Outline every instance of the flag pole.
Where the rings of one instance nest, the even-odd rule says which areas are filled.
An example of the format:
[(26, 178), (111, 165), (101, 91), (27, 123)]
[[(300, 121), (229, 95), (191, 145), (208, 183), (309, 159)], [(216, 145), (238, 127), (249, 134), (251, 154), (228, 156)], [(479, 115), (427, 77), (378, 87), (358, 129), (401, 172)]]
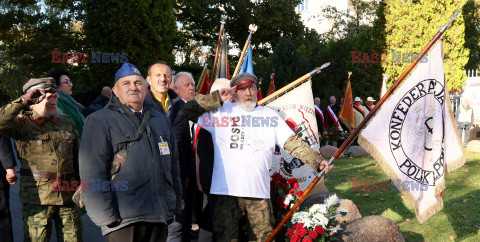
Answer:
[(196, 87), (196, 92), (198, 92), (201, 88), (205, 79), (205, 78), (207, 74), (206, 69), (207, 71), (207, 65), (209, 64), (205, 63), (200, 77)]
[(330, 62), (323, 64), (322, 66), (315, 69), (301, 77), (284, 87), (269, 95), (258, 102), (258, 105), (263, 105), (269, 100), (274, 98), (283, 92), (284, 92), (294, 86), (309, 78), (318, 73), (320, 73), (321, 70), (329, 66), (330, 64)]
[(236, 67), (234, 73), (231, 78), (235, 77), (238, 74), (239, 70), (243, 63), (247, 49), (250, 44), (252, 35), (256, 32), (257, 28), (257, 26), (253, 24), (250, 24), (249, 27), (249, 35), (242, 51), (238, 62)]
[[(411, 63), (393, 85), (379, 101), (372, 110), (362, 122), (352, 133), (332, 157), (328, 160), (329, 165), (333, 164), (334, 160), (340, 156), (340, 155), (350, 144), (358, 135), (363, 128), (376, 113), (382, 105), (399, 85), (423, 58), (428, 52), (431, 48), (443, 35), (447, 28), (459, 14), (461, 10), (457, 10), (448, 22), (448, 23), (441, 27), (440, 29), (430, 41), (423, 49), (419, 55), (412, 64)], [(319, 174), (311, 183), (297, 201), (270, 235), (266, 241), (271, 242), (275, 238), (276, 234), (280, 231), (283, 226), (293, 214), (294, 212), (300, 205), (309, 193), (325, 174), (325, 167)]]
[(209, 79), (214, 80), (215, 75), (216, 67), (217, 62), (220, 49), (220, 44), (222, 37), (224, 29), (224, 23), (222, 23), (221, 26), (219, 33), (217, 44), (216, 52), (215, 53), (214, 62), (212, 70), (212, 77)]

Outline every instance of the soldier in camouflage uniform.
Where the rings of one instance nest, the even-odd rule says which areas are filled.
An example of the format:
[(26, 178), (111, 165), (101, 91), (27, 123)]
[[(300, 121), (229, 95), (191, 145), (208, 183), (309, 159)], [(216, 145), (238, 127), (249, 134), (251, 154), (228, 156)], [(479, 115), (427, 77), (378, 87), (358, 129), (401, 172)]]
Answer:
[[(274, 220), (270, 195), (270, 181), (269, 168), (271, 167), (275, 145), (281, 147), (291, 155), (298, 158), (315, 169), (322, 169), (329, 164), (315, 151), (292, 131), (276, 112), (268, 108), (257, 105), (257, 77), (248, 73), (242, 73), (232, 79), (230, 84), (232, 88), (216, 91), (208, 95), (199, 95), (184, 105), (184, 113), (186, 117), (211, 133), (213, 138), (215, 158), (210, 193), (218, 196), (213, 217), (214, 230), (217, 234), (218, 241), (238, 241), (240, 221), (246, 220), (246, 231), (249, 241), (265, 241), (273, 230)], [(237, 101), (235, 104), (223, 101), (230, 100), (233, 95)], [(330, 171), (334, 166), (327, 167), (326, 172)]]
[[(67, 116), (59, 113), (56, 108), (57, 96), (55, 86), (52, 78), (30, 79), (23, 87), (24, 95), (10, 103), (0, 109), (0, 134), (13, 138), (16, 142), (21, 163), (20, 178), (20, 199), (23, 205), (24, 241), (50, 241), (52, 222), (56, 225), (57, 241), (82, 241), (82, 228), (79, 208), (73, 203), (71, 198), (79, 183), (78, 162), (78, 150), (79, 144), (78, 135), (72, 120)], [(31, 110), (27, 110), (30, 106)]]

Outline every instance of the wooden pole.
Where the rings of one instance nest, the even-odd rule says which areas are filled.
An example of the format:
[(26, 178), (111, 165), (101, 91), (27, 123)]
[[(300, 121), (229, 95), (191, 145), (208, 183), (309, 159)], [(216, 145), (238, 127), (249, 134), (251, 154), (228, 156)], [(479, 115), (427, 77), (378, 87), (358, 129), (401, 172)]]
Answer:
[(221, 41), (224, 29), (224, 24), (222, 23), (219, 33), (219, 37), (218, 38), (216, 52), (215, 54), (211, 77), (210, 80), (214, 80), (216, 68), (220, 46)]
[[(427, 54), (430, 49), (441, 37), (446, 30), (449, 24), (457, 17), (461, 10), (457, 10), (447, 24), (443, 26), (423, 49), (420, 54), (413, 63), (411, 63), (403, 73), (386, 93), (379, 101), (372, 110), (358, 127), (351, 133), (347, 139), (337, 151), (329, 160), (329, 165), (333, 164), (334, 160), (340, 156), (340, 155), (350, 144), (358, 135), (363, 128), (376, 113), (378, 110), (393, 92), (407, 76), (423, 58)], [(266, 242), (271, 242), (275, 238), (276, 234), (280, 231), (283, 226), (290, 218), (303, 201), (313, 188), (324, 175), (326, 166), (315, 179), (314, 179), (294, 205), (284, 217), (267, 239)]]
[(271, 99), (275, 98), (277, 96), (283, 92), (284, 92), (298, 84), (307, 79), (318, 73), (323, 69), (330, 65), (330, 63), (326, 63), (322, 65), (322, 66), (315, 69), (301, 77), (284, 87), (269, 95), (258, 102), (258, 105), (262, 105), (264, 104)]
[(252, 35), (256, 32), (257, 28), (258, 27), (252, 24), (250, 25), (249, 26), (249, 35), (242, 51), (238, 62), (234, 72), (231, 78), (235, 77), (238, 73), (243, 63), (248, 46), (250, 44)]
[(197, 93), (202, 86), (204, 81), (207, 74), (206, 69), (207, 71), (207, 65), (208, 65), (206, 62), (205, 64), (200, 77), (196, 87), (196, 91)]

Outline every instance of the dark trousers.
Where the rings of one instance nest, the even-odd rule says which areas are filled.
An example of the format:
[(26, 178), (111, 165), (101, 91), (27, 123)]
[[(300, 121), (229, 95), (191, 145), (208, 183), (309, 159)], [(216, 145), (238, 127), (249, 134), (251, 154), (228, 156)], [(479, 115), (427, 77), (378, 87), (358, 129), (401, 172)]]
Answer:
[(2, 180), (1, 178), (0, 182), (4, 183), (2, 188), (0, 184), (0, 240), (3, 241), (8, 242), (12, 242), (13, 240), (13, 236), (12, 223), (11, 214), (9, 208), (9, 193), (10, 185), (6, 182), (5, 175), (3, 175)]
[(195, 175), (193, 175), (188, 178), (188, 183), (186, 178), (182, 180), (182, 201), (183, 207), (179, 215), (175, 216), (175, 221), (168, 226), (169, 233), (167, 241), (172, 242), (179, 242), (181, 241), (186, 242), (190, 241), (190, 235), (194, 205), (194, 200), (197, 186), (196, 182)]
[(116, 231), (110, 233), (106, 235), (106, 241), (109, 242), (162, 242), (166, 241), (167, 237), (167, 225), (164, 223), (155, 223), (138, 222), (129, 225)]

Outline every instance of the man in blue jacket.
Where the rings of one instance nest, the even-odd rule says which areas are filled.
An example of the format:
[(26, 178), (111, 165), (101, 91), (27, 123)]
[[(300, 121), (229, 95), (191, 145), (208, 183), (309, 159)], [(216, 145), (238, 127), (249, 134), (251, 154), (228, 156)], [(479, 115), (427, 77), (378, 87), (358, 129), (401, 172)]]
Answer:
[[(83, 184), (88, 184), (83, 194), (86, 209), (88, 214), (94, 223), (100, 226), (107, 241), (166, 241), (168, 224), (173, 220), (174, 214), (178, 214), (181, 208), (181, 186), (177, 151), (175, 138), (170, 123), (165, 115), (153, 110), (150, 103), (144, 102), (147, 91), (146, 81), (136, 67), (129, 63), (125, 63), (117, 72), (115, 76), (114, 96), (108, 106), (92, 114), (86, 120), (80, 148), (80, 174)], [(126, 148), (134, 140), (134, 145), (129, 149), (127, 157), (114, 179), (110, 181), (110, 174), (112, 162), (116, 153)], [(137, 132), (147, 111), (151, 112), (150, 117), (145, 129), (140, 135)]]

